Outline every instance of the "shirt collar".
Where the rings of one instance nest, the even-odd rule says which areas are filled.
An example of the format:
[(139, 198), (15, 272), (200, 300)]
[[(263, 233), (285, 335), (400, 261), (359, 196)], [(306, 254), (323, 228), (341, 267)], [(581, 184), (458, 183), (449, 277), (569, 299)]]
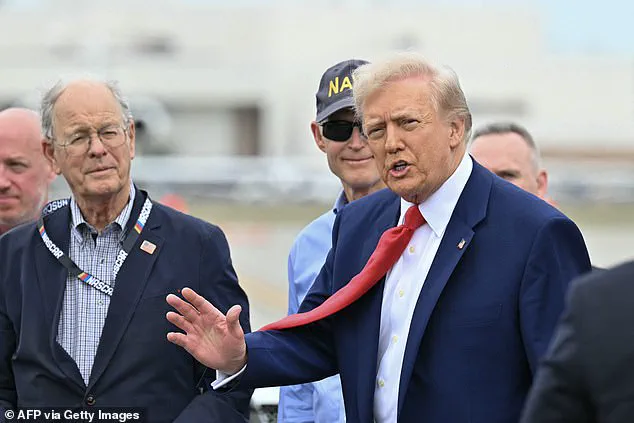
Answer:
[[(94, 229), (84, 218), (82, 213), (74, 197), (71, 197), (70, 205), (71, 217), (73, 231), (72, 231), (76, 238), (80, 241), (84, 239), (81, 229), (84, 225), (92, 232)], [(109, 226), (113, 224), (117, 225), (121, 229), (125, 228), (130, 217), (136, 193), (135, 192), (135, 188), (131, 179), (130, 182), (130, 193), (128, 202), (122, 211), (117, 217)]]
[(342, 190), (336, 200), (333, 206), (333, 210), (334, 214), (337, 214), (348, 202), (344, 191)]
[[(442, 237), (452, 215), (461, 194), (471, 174), (473, 167), (472, 159), (466, 152), (459, 165), (452, 175), (443, 183), (439, 189), (423, 202), (419, 204), (419, 208), (426, 221), (436, 236)], [(413, 205), (401, 198), (401, 208), (399, 224), (403, 224), (405, 214), (408, 208)]]

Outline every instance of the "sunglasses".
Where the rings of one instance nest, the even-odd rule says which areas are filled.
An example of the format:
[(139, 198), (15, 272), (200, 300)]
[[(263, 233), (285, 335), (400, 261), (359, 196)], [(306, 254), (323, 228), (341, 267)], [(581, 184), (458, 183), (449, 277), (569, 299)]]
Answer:
[(333, 141), (340, 142), (345, 142), (349, 140), (352, 135), (354, 127), (358, 127), (362, 135), (361, 128), (361, 122), (356, 121), (354, 122), (339, 120), (335, 120), (331, 121), (327, 121), (321, 124), (323, 131), (323, 136)]

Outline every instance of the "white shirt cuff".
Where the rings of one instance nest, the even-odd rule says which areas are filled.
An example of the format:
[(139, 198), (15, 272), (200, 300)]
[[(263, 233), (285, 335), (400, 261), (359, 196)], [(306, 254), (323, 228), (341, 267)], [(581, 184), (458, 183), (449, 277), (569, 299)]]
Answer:
[(246, 368), (246, 363), (243, 368), (236, 373), (232, 375), (227, 374), (216, 369), (216, 379), (211, 383), (211, 387), (215, 390), (224, 386), (236, 378), (244, 372)]

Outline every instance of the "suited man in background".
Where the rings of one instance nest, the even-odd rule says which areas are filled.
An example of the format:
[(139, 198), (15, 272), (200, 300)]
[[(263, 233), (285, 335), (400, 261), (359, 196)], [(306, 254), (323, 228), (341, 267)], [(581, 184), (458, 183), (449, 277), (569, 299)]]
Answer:
[(177, 310), (166, 317), (183, 332), (167, 334), (169, 339), (219, 371), (214, 386), (270, 386), (313, 381), (340, 372), (348, 422), (516, 423), (540, 357), (545, 351), (562, 308), (569, 280), (591, 268), (582, 236), (573, 221), (535, 197), (492, 174), (472, 160), (465, 150), (471, 127), (471, 114), (455, 73), (414, 54), (404, 54), (360, 67), (354, 72), (353, 90), (356, 109), (362, 118), (364, 131), (387, 189), (350, 203), (338, 214), (334, 225), (332, 248), (317, 279), (300, 307), (300, 313), (267, 326), (263, 330), (244, 336), (237, 322), (241, 307), (235, 306), (225, 315), (190, 289), (183, 289), (184, 300), (170, 294), (166, 299)]
[(538, 197), (548, 201), (548, 173), (541, 165), (541, 158), (539, 150), (531, 134), (523, 127), (518, 124), (510, 122), (495, 122), (482, 126), (474, 131), (470, 144), (470, 153), (477, 162), (495, 174)]
[(168, 307), (163, 300), (166, 293), (176, 293), (184, 283), (193, 284), (216, 306), (224, 310), (237, 302), (246, 310), (239, 323), (244, 331), (249, 332), (247, 297), (238, 284), (225, 237), (219, 228), (151, 201), (148, 195), (133, 185), (130, 176), (131, 162), (135, 154), (135, 128), (128, 104), (115, 84), (91, 80), (75, 80), (56, 85), (44, 95), (41, 108), (44, 152), (56, 172), (63, 175), (73, 194), (69, 202), (58, 200), (45, 207), (45, 216), (36, 223), (21, 226), (0, 239), (0, 262), (11, 266), (0, 266), (0, 408), (31, 407), (84, 408), (90, 410), (103, 407), (138, 407), (148, 422), (207, 422), (244, 421), (247, 415), (251, 391), (241, 389), (223, 395), (206, 389), (207, 369), (189, 355), (164, 339), (170, 328), (164, 317)]
[[(470, 153), (477, 162), (495, 174), (545, 201), (553, 206), (558, 207), (557, 203), (548, 195), (548, 171), (541, 165), (542, 160), (539, 149), (532, 136), (527, 129), (520, 125), (512, 122), (493, 122), (476, 129), (471, 137), (470, 148)], [(592, 271), (602, 271), (602, 268), (592, 266)]]
[(521, 423), (617, 423), (634, 421), (634, 340), (632, 336), (634, 285), (634, 262), (630, 261), (614, 268), (587, 275), (572, 283), (565, 312), (553, 338), (552, 344), (540, 367), (528, 398)]

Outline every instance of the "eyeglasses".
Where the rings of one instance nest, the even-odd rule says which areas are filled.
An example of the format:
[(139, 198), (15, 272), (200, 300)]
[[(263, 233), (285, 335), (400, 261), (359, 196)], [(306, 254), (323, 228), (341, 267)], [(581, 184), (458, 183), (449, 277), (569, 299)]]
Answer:
[[(95, 131), (79, 131), (72, 135), (66, 140), (63, 142), (58, 142), (58, 145), (64, 148), (69, 155), (81, 155), (85, 154), (89, 151)], [(120, 125), (110, 125), (100, 129), (95, 133), (103, 145), (109, 148), (115, 148), (121, 146), (126, 140), (127, 129)]]
[(340, 120), (334, 120), (332, 121), (327, 121), (321, 124), (323, 131), (323, 136), (333, 141), (340, 142), (345, 142), (349, 140), (352, 135), (354, 127), (358, 127), (362, 137), (361, 127), (362, 127), (361, 123), (357, 121), (353, 122)]

